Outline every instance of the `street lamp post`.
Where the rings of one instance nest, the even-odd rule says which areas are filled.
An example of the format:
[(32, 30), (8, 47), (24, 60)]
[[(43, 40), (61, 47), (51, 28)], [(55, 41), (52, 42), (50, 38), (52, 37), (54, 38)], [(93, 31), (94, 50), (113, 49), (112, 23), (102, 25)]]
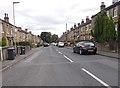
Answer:
[(14, 37), (14, 44), (15, 54), (16, 52), (16, 38), (15, 25), (15, 10), (14, 5), (20, 3), (18, 2), (13, 2), (13, 22), (14, 26), (13, 24)]
[(67, 33), (67, 22), (66, 25), (66, 44), (67, 42), (67, 36), (68, 38)]

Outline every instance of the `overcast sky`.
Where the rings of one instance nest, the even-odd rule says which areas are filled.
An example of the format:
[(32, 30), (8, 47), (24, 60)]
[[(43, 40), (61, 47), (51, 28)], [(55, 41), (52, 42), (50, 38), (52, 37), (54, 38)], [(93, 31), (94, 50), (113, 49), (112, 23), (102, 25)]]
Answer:
[(59, 36), (62, 35), (63, 31), (64, 33), (66, 29), (66, 22), (69, 30), (74, 24), (75, 23), (80, 23), (82, 19), (85, 19), (88, 15), (90, 19), (92, 15), (93, 15), (100, 11), (100, 8), (101, 2), (105, 2), (105, 5), (108, 6), (112, 4), (112, 0), (0, 0), (0, 19), (3, 19), (4, 17), (4, 13), (8, 13), (10, 22), (11, 23), (13, 24), (13, 1), (17, 1), (21, 3), (17, 4), (15, 4), (15, 10), (16, 26), (24, 28), (22, 29), (28, 28), (28, 30), (32, 31), (33, 34), (38, 35), (43, 31), (51, 32), (53, 34), (58, 34)]

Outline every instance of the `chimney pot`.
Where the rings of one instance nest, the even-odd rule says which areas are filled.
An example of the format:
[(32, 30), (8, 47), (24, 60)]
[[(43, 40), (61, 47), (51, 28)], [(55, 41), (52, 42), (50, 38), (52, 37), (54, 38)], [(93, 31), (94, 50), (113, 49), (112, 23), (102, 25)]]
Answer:
[(4, 20), (7, 22), (9, 22), (9, 19), (8, 14), (5, 13), (4, 16), (5, 14)]
[(86, 16), (86, 22), (89, 22), (90, 18), (89, 20), (89, 16)]
[(28, 30), (29, 29), (25, 29), (26, 33)]
[(106, 6), (105, 6), (104, 2), (101, 2), (100, 10), (104, 10)]
[(104, 5), (104, 2), (101, 2), (101, 5)]
[(82, 19), (81, 24), (84, 24), (84, 19)]
[(6, 13), (4, 14), (5, 16), (6, 18)]
[(76, 22), (74, 25), (74, 28), (76, 28)]
[(78, 26), (80, 26), (80, 23), (78, 23)]
[(117, 0), (112, 0), (112, 4), (114, 4), (119, 1)]

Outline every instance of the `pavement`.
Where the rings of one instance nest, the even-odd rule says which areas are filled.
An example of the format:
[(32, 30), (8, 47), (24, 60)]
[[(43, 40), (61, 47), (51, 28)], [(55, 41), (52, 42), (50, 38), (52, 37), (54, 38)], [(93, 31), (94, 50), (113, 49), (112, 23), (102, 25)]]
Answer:
[(25, 59), (30, 56), (36, 52), (37, 52), (37, 48), (32, 48), (31, 50), (22, 55), (16, 55), (14, 60), (10, 60), (2, 61), (2, 68), (0, 68), (0, 71), (3, 71), (11, 67), (22, 60)]
[(118, 55), (118, 53), (113, 52), (101, 51), (100, 50), (96, 52), (98, 53), (96, 54), (100, 55), (113, 58), (118, 58), (116, 59), (120, 58)]
[[(1, 71), (5, 70), (14, 65), (18, 62), (28, 57), (36, 52), (37, 52), (38, 49), (36, 48), (32, 48), (28, 53), (27, 51), (25, 55), (17, 55), (14, 60), (7, 60), (2, 62), (2, 69), (0, 69), (0, 71)], [(97, 54), (103, 56), (107, 57), (114, 58), (118, 59), (118, 53), (112, 52), (98, 51), (97, 50)], [(67, 49), (72, 49), (72, 47), (67, 47)]]

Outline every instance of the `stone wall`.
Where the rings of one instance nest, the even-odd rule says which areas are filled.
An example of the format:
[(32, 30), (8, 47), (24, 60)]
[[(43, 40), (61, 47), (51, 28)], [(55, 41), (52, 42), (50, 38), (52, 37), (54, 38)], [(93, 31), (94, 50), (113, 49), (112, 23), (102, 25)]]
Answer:
[(3, 61), (6, 60), (7, 60), (8, 56), (8, 54), (7, 49), (11, 47), (2, 47), (2, 51)]
[(97, 49), (101, 51), (114, 52), (118, 52), (118, 44), (115, 42), (113, 42), (113, 46), (114, 48), (115, 49), (111, 50), (110, 51), (109, 44), (105, 43), (107, 44), (103, 43), (105, 44), (101, 43), (103, 44), (97, 43)]
[[(10, 47), (2, 47), (2, 51), (3, 61), (7, 60), (8, 56), (8, 48), (12, 48)], [(20, 46), (18, 46), (16, 52), (17, 55), (20, 55), (21, 54), (21, 50)], [(27, 52), (31, 50), (31, 47), (29, 46), (25, 46), (25, 52)], [(1, 61), (1, 57), (0, 59)]]

